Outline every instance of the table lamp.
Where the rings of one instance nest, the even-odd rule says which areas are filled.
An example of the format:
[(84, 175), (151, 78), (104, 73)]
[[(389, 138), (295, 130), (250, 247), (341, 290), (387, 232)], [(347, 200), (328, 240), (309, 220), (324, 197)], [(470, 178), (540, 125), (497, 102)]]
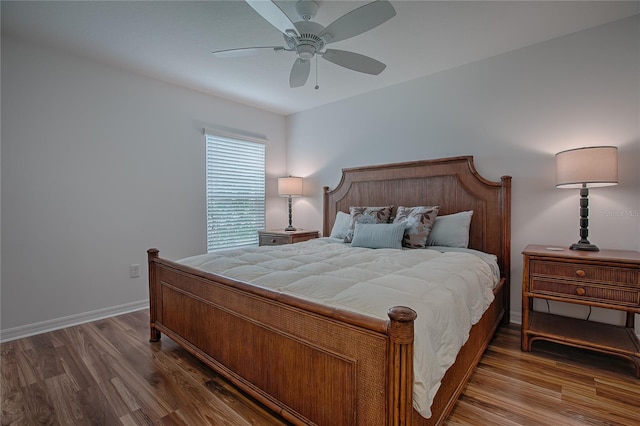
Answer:
[(288, 225), (285, 229), (285, 231), (294, 231), (297, 229), (292, 226), (292, 197), (299, 197), (303, 195), (302, 188), (302, 181), (303, 181), (301, 177), (295, 177), (290, 176), (286, 177), (278, 178), (278, 191), (279, 195), (284, 197), (288, 197)]
[(599, 251), (599, 248), (588, 241), (588, 202), (589, 188), (616, 185), (618, 181), (618, 174), (617, 147), (611, 146), (597, 146), (573, 149), (560, 152), (556, 154), (556, 188), (580, 188), (580, 240), (569, 247), (573, 250)]

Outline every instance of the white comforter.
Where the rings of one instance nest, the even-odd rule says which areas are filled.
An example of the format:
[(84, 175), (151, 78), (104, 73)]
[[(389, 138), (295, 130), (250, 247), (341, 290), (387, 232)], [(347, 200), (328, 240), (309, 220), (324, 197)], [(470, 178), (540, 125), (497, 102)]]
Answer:
[(426, 418), (431, 416), (430, 405), (446, 371), (454, 362), (460, 348), (466, 342), (471, 326), (477, 322), (494, 298), (492, 290), (498, 281), (487, 261), (469, 252), (441, 252), (424, 249), (403, 250), (358, 248), (324, 239), (317, 239), (291, 245), (251, 247), (196, 256), (181, 260), (183, 264), (307, 299), (388, 320), (387, 311), (392, 306), (406, 306), (415, 310), (418, 315), (415, 325), (415, 346), (413, 404), (417, 411)]

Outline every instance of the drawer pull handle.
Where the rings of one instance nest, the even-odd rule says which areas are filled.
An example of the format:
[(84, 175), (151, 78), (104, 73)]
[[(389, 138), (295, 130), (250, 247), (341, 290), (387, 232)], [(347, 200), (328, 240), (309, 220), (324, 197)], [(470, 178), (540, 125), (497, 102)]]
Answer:
[(276, 241), (275, 237), (274, 239), (273, 237), (271, 240), (271, 243), (275, 243)]
[(579, 269), (575, 271), (576, 276), (583, 278), (586, 276), (586, 272), (584, 270), (580, 269)]
[(577, 288), (576, 290), (576, 294), (580, 296), (584, 296), (586, 293), (585, 289), (583, 288)]

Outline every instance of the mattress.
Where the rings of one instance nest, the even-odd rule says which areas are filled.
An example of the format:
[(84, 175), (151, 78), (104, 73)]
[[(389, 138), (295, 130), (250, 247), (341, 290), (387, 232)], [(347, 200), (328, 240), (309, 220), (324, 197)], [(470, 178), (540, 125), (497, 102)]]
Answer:
[(472, 325), (478, 322), (494, 298), (493, 289), (500, 279), (494, 256), (472, 250), (443, 248), (402, 250), (357, 248), (328, 238), (321, 238), (291, 245), (251, 247), (221, 251), (182, 259), (179, 263), (309, 300), (322, 304), (388, 320), (387, 311), (392, 306), (407, 306), (418, 312), (414, 327), (414, 371), (413, 406), (423, 417), (431, 417), (430, 406), (446, 371), (454, 362), (457, 354), (468, 338)]

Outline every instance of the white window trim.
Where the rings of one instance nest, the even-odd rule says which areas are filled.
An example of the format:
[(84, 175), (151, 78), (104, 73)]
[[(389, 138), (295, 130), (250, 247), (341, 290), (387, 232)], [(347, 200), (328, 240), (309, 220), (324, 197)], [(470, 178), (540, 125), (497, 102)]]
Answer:
[(227, 131), (219, 129), (205, 128), (204, 127), (203, 132), (204, 136), (209, 136), (250, 142), (260, 143), (268, 145), (269, 141), (265, 136), (250, 134), (248, 132), (234, 131)]

